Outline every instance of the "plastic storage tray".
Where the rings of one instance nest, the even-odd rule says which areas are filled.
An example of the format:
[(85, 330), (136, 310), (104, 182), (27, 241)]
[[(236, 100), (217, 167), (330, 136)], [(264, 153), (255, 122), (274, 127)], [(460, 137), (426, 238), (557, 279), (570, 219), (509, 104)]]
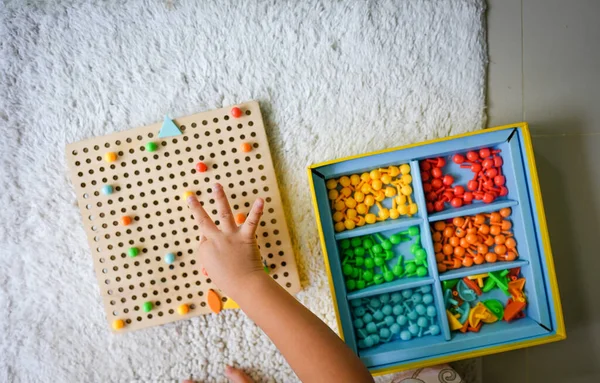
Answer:
[[(317, 223), (341, 336), (375, 375), (484, 355), (561, 340), (566, 337), (559, 295), (531, 141), (527, 123), (518, 123), (466, 134), (330, 161), (310, 166), (308, 172)], [(526, 280), (524, 292), (527, 298), (525, 317), (508, 323), (503, 321), (483, 326), (479, 332), (451, 332), (445, 315), (438, 315), (441, 334), (404, 341), (397, 339), (368, 348), (359, 348), (352, 315), (352, 301), (427, 285), (432, 286), (438, 313), (445, 313), (443, 292), (441, 285), (444, 280), (518, 267)], [(335, 231), (326, 182), (331, 179), (407, 162), (411, 168), (413, 197), (418, 206), (418, 213), (409, 218), (402, 216), (340, 232)], [(512, 208), (511, 219), (519, 257), (511, 262), (486, 263), (438, 273), (429, 224), (456, 217), (495, 212), (505, 207)], [(427, 254), (428, 276), (415, 278), (404, 278), (354, 291), (347, 290), (342, 269), (341, 240), (376, 233), (387, 235), (418, 224), (421, 232), (421, 243)], [(428, 213), (425, 205), (426, 201), (420, 174), (419, 161), (434, 157), (446, 157), (446, 168), (460, 184), (468, 174), (451, 161), (452, 155), (482, 148), (500, 149), (504, 161), (503, 168), (508, 194), (486, 205), (480, 201), (457, 208), (448, 207), (438, 212)]]

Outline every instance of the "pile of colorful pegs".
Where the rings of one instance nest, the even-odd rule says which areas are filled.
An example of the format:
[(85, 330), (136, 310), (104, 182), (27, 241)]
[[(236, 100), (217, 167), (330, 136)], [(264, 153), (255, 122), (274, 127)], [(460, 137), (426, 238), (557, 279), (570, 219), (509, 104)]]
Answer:
[(511, 231), (512, 223), (508, 219), (511, 214), (511, 208), (504, 208), (490, 214), (478, 214), (474, 216), (457, 217), (447, 221), (438, 221), (431, 225), (432, 236), (438, 271), (442, 273), (450, 269), (458, 269), (462, 267), (469, 267), (482, 264), (486, 262), (493, 263), (497, 261), (514, 261), (518, 256), (515, 240)]
[(369, 298), (357, 299), (350, 301), (355, 332), (358, 337), (358, 348), (367, 348), (395, 340), (409, 341), (414, 338), (430, 335), (435, 336), (442, 332), (437, 322), (437, 310), (434, 305), (432, 286), (424, 286)]
[[(414, 276), (423, 277), (428, 274), (426, 259), (427, 255), (420, 243), (420, 232), (418, 226), (413, 226), (408, 229), (392, 235), (388, 239), (380, 234), (371, 235), (341, 240), (340, 245), (342, 256), (342, 271), (344, 275), (347, 291), (359, 290), (372, 285), (376, 285), (404, 277), (410, 277)], [(415, 240), (410, 247), (410, 252), (414, 255), (414, 260), (405, 260), (403, 256), (394, 252), (393, 247), (404, 242), (408, 242)]]
[(465, 154), (455, 154), (451, 160), (462, 168), (468, 168), (474, 173), (474, 177), (464, 186), (460, 185), (454, 186), (455, 178), (448, 174), (444, 174), (443, 169), (447, 162), (443, 157), (427, 159), (420, 162), (421, 175), (426, 201), (426, 206), (429, 213), (442, 211), (447, 203), (456, 208), (469, 204), (474, 200), (480, 200), (486, 203), (490, 203), (500, 196), (505, 196), (509, 193), (505, 185), (506, 180), (502, 173), (503, 160), (499, 154), (501, 150), (492, 150), (488, 148), (484, 148), (477, 151), (469, 151)]
[[(493, 323), (500, 320), (511, 321), (525, 316), (524, 310), (527, 304), (524, 292), (525, 278), (519, 277), (520, 268), (512, 269), (468, 276), (461, 279), (443, 281), (444, 300), (449, 326), (452, 331), (458, 330), (464, 333), (468, 331), (475, 332), (479, 331), (483, 323)], [(486, 293), (490, 292), (495, 289), (500, 289), (509, 297), (505, 305), (497, 299), (482, 299)]]
[[(412, 193), (410, 167), (407, 163), (398, 166), (391, 166), (387, 168), (375, 169), (369, 172), (327, 180), (328, 197), (332, 202), (333, 218), (335, 223), (334, 227), (336, 232), (353, 229), (357, 226), (361, 226), (389, 219), (396, 219), (403, 215), (412, 216), (418, 212), (417, 204), (412, 201)], [(392, 198), (392, 208), (383, 207), (382, 202), (387, 198)], [(369, 211), (373, 206), (377, 207), (377, 215)]]

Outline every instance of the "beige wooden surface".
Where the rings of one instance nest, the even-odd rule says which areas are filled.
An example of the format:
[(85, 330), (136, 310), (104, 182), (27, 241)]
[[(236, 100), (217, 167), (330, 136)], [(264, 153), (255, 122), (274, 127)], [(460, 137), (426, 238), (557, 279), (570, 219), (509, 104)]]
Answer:
[[(127, 322), (123, 332), (149, 327), (211, 312), (206, 301), (208, 289), (221, 293), (202, 272), (202, 267), (196, 260), (195, 250), (198, 237), (197, 227), (182, 195), (186, 191), (193, 191), (212, 217), (216, 218), (215, 204), (209, 192), (216, 181), (222, 184), (235, 214), (248, 212), (255, 198), (259, 196), (265, 199), (265, 210), (257, 234), (262, 257), (268, 264), (271, 276), (291, 293), (299, 292), (300, 285), (297, 269), (260, 110), (256, 101), (238, 105), (244, 113), (240, 118), (232, 118), (229, 107), (172, 120), (184, 134), (162, 139), (158, 138), (161, 123), (74, 143), (67, 146), (67, 161), (91, 252), (109, 326), (117, 318)], [(192, 307), (188, 315), (177, 315), (177, 307), (184, 303)], [(209, 168), (205, 173), (195, 172), (195, 164), (202, 160)], [(111, 163), (105, 162), (104, 155), (108, 152), (118, 152), (117, 160)], [(168, 252), (176, 253), (176, 261), (171, 265), (165, 264), (164, 257)], [(140, 254), (133, 258), (127, 257), (127, 249), (133, 246), (140, 248)], [(151, 140), (158, 145), (157, 151), (150, 153), (143, 147)], [(142, 306), (148, 300), (156, 306), (150, 313), (143, 312)], [(112, 195), (102, 195), (101, 188), (106, 184), (114, 187)], [(239, 147), (246, 141), (254, 147), (249, 153), (242, 152)], [(127, 226), (122, 226), (120, 220), (126, 214), (134, 220)]]

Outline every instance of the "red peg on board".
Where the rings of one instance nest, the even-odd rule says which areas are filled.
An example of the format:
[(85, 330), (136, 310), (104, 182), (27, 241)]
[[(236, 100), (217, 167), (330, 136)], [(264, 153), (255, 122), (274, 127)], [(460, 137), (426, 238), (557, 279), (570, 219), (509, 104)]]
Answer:
[(231, 114), (234, 118), (238, 118), (242, 116), (242, 112), (240, 108), (238, 107), (233, 107), (230, 112)]

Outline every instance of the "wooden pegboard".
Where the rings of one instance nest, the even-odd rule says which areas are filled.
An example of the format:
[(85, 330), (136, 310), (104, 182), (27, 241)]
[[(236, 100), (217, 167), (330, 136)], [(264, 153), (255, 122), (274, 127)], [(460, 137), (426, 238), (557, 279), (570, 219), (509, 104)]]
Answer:
[[(67, 146), (67, 162), (94, 261), (95, 270), (109, 324), (118, 318), (126, 321), (124, 332), (162, 324), (211, 312), (206, 300), (208, 289), (220, 291), (203, 272), (195, 254), (198, 237), (197, 227), (182, 195), (187, 190), (195, 193), (209, 215), (216, 219), (215, 205), (210, 193), (215, 181), (222, 184), (235, 214), (248, 212), (253, 201), (259, 196), (265, 199), (265, 209), (257, 234), (262, 257), (269, 267), (271, 276), (292, 294), (298, 292), (301, 286), (261, 114), (258, 103), (254, 101), (238, 105), (244, 114), (237, 119), (230, 115), (231, 108), (223, 108), (173, 120), (183, 135), (162, 139), (158, 137), (161, 123), (74, 143)], [(183, 303), (189, 304), (192, 310), (186, 315), (179, 315), (176, 308)], [(176, 253), (176, 261), (169, 266), (163, 259), (168, 252)], [(104, 160), (105, 152), (118, 153), (116, 162), (109, 163)], [(156, 307), (149, 313), (142, 311), (142, 303), (152, 301)], [(209, 167), (205, 173), (196, 172), (195, 166), (200, 160)], [(139, 256), (132, 258), (126, 255), (129, 247), (139, 247)], [(159, 146), (155, 152), (147, 152), (144, 146), (152, 140)], [(100, 189), (107, 184), (113, 186), (114, 194), (104, 195)], [(132, 218), (131, 225), (123, 226), (120, 221), (125, 214)], [(240, 145), (245, 142), (254, 147), (247, 153), (240, 151)], [(221, 296), (223, 303), (228, 299)]]

